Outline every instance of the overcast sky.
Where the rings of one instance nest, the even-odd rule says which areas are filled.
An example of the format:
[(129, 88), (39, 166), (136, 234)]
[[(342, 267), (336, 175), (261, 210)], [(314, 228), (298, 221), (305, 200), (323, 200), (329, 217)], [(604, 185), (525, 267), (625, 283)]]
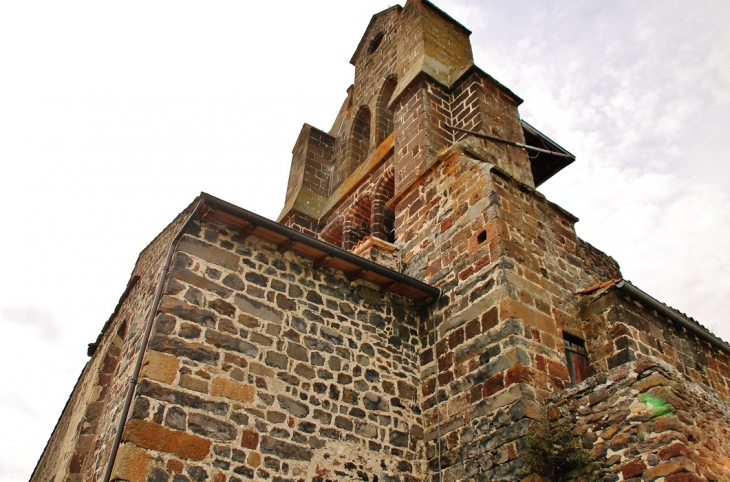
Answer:
[[(0, 394), (0, 480), (27, 481), (85, 361), (86, 344), (94, 340), (125, 288), (139, 251), (203, 190), (274, 220), (282, 208), (292, 148), (304, 121), (328, 131), (353, 79), (354, 69), (348, 62), (372, 15), (392, 5), (386, 1), (296, 1), (266, 2), (133, 2), (3, 2), (0, 8), (0, 191), (5, 220), (0, 243), (0, 326), (2, 330)], [(481, 1), (435, 0), (438, 5), (471, 30), (476, 63), (523, 98), (521, 116), (577, 156), (577, 161), (539, 189), (550, 199), (579, 217), (578, 235), (618, 260), (625, 276), (654, 297), (691, 315), (725, 339), (730, 339), (730, 190), (730, 165), (722, 129), (730, 127), (730, 3), (723, 1)]]

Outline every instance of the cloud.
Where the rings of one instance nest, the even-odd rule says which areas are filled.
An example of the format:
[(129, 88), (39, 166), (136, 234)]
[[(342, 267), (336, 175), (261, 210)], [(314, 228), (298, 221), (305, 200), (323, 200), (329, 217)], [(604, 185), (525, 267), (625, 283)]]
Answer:
[(37, 412), (20, 396), (14, 393), (0, 393), (0, 406), (5, 410), (12, 410), (34, 419), (38, 417)]
[(40, 337), (38, 338), (51, 342), (56, 342), (60, 339), (62, 332), (60, 325), (54, 319), (53, 315), (41, 308), (31, 305), (23, 306), (8, 306), (0, 310), (0, 320), (22, 326), (36, 328)]
[[(540, 188), (549, 198), (582, 219), (576, 227), (579, 235), (618, 260), (625, 276), (656, 298), (686, 312), (725, 339), (730, 339), (730, 328), (722, 322), (730, 307), (730, 257), (725, 246), (730, 236), (730, 193), (730, 167), (726, 167), (723, 126), (730, 124), (730, 111), (726, 107), (730, 92), (730, 35), (725, 27), (730, 8), (697, 9), (687, 4), (672, 1), (665, 3), (574, 3), (540, 4), (523, 10), (511, 3), (501, 15), (517, 19), (525, 28), (516, 34), (510, 25), (495, 24), (473, 36), (476, 63), (526, 100), (519, 110), (524, 118), (575, 154), (578, 161)], [(554, 28), (558, 23), (570, 28)]]

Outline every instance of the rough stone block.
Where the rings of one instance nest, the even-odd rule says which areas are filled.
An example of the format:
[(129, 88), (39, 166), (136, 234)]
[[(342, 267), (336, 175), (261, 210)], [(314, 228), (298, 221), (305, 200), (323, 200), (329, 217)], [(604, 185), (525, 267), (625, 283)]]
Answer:
[[(681, 472), (669, 476), (664, 479), (664, 482), (704, 482), (708, 480), (696, 474), (688, 472)], [(724, 475), (720, 480), (725, 481), (730, 480), (730, 476)]]
[(220, 357), (220, 353), (203, 344), (187, 342), (175, 337), (169, 337), (158, 333), (153, 336), (148, 345), (149, 349), (166, 353), (180, 357), (184, 357), (193, 360), (211, 364), (215, 364)]
[(178, 250), (188, 253), (212, 263), (226, 268), (235, 272), (239, 265), (239, 256), (233, 253), (217, 247), (195, 238), (188, 236), (184, 236), (178, 246)]
[(218, 396), (246, 403), (253, 402), (255, 394), (255, 387), (236, 381), (224, 378), (213, 378), (211, 385), (211, 394), (214, 396)]
[(245, 448), (253, 449), (257, 448), (259, 441), (259, 436), (258, 432), (250, 430), (243, 430), (241, 438), (241, 446)]
[(678, 456), (691, 457), (692, 453), (691, 449), (681, 442), (676, 442), (666, 447), (665, 447), (659, 451), (658, 455), (661, 460), (667, 460)]
[(236, 336), (234, 336), (208, 329), (205, 335), (206, 341), (212, 345), (217, 347), (235, 351), (252, 358), (256, 357), (259, 350), (255, 345)]
[(554, 336), (558, 336), (557, 328), (555, 322), (552, 317), (541, 312), (526, 305), (521, 301), (508, 298), (499, 302), (499, 312), (500, 320), (506, 320), (512, 318), (519, 319), (542, 331)]
[(146, 352), (140, 374), (140, 377), (144, 377), (159, 381), (168, 384), (172, 383), (177, 375), (178, 369), (178, 358), (172, 355), (151, 350)]
[(624, 479), (641, 476), (647, 468), (645, 463), (641, 460), (635, 460), (625, 464), (621, 467), (621, 471)]
[(301, 446), (280, 440), (265, 434), (260, 441), (261, 452), (274, 455), (286, 460), (295, 460), (308, 461), (312, 459), (313, 453), (310, 448)]
[(140, 447), (171, 454), (183, 459), (202, 460), (208, 454), (212, 442), (205, 438), (179, 431), (170, 430), (151, 422), (139, 420), (131, 420), (127, 424), (123, 439)]
[(249, 297), (239, 294), (235, 294), (234, 303), (239, 309), (245, 313), (265, 321), (269, 321), (274, 323), (281, 324), (283, 317), (283, 313), (278, 310), (264, 304)]
[(119, 449), (112, 473), (112, 480), (120, 479), (129, 482), (147, 482), (149, 467), (149, 463), (153, 457), (149, 452), (131, 444), (125, 443), (120, 445)]
[(164, 296), (160, 303), (159, 310), (163, 313), (171, 314), (179, 318), (198, 324), (202, 326), (210, 327), (214, 327), (217, 316), (214, 312), (201, 308), (182, 300), (168, 296)]
[(662, 463), (647, 470), (645, 475), (650, 481), (660, 477), (664, 477), (681, 472), (695, 472), (696, 466), (692, 461), (684, 457), (678, 457)]
[(231, 424), (209, 416), (197, 413), (191, 413), (188, 417), (188, 428), (194, 432), (219, 441), (230, 441), (236, 438), (237, 434), (236, 427)]

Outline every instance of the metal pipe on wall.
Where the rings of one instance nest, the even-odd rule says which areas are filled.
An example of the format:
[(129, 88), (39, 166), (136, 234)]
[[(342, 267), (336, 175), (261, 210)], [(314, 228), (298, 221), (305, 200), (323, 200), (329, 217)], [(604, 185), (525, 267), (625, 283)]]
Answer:
[(205, 203), (204, 197), (200, 196), (197, 204), (176, 234), (171, 243), (162, 269), (153, 301), (146, 323), (144, 332), (134, 368), (132, 373), (116, 432), (102, 482), (109, 482), (129, 413), (131, 403), (136, 387), (144, 356), (152, 329), (166, 279), (175, 250), (180, 239), (196, 215)]
[(444, 125), (444, 127), (457, 131), (495, 142), (510, 145), (532, 151), (570, 159), (575, 159), (575, 156), (563, 153), (540, 148), (522, 143), (503, 139), (482, 133), (464, 129), (448, 125)]

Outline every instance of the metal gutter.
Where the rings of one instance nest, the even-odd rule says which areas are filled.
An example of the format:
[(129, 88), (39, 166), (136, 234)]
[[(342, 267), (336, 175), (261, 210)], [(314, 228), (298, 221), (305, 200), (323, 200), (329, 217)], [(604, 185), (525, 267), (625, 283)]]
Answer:
[(152, 329), (164, 286), (173, 256), (176, 250), (178, 242), (204, 204), (204, 199), (201, 195), (196, 206), (180, 228), (171, 242), (160, 276), (154, 298), (149, 313), (137, 358), (129, 383), (116, 432), (102, 482), (109, 482), (128, 417), (132, 399), (135, 392), (144, 356)]
[(712, 345), (714, 347), (730, 354), (730, 345), (716, 337), (712, 333), (673, 310), (646, 293), (625, 280), (621, 280), (615, 286), (628, 294), (646, 306), (654, 310), (661, 315), (666, 317), (675, 322), (698, 337)]
[(206, 193), (201, 193), (200, 196), (210, 208), (218, 209), (240, 218), (254, 225), (271, 231), (286, 237), (292, 240), (309, 246), (325, 253), (329, 256), (341, 259), (361, 268), (386, 277), (396, 282), (412, 287), (425, 293), (433, 300), (438, 298), (440, 289), (390, 269), (307, 235), (293, 229), (222, 200)]

